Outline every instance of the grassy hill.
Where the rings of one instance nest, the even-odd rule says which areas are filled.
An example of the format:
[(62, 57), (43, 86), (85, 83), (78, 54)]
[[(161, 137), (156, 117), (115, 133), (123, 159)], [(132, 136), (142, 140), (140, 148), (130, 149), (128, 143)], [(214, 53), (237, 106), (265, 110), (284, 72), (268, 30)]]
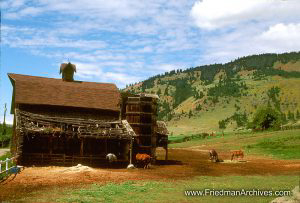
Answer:
[(225, 64), (215, 64), (189, 68), (185, 70), (180, 69), (167, 72), (161, 75), (157, 75), (138, 83), (127, 86), (125, 90), (134, 93), (138, 93), (142, 92), (159, 94), (160, 99), (159, 104), (158, 119), (167, 121), (170, 131), (177, 134), (218, 131), (220, 130), (219, 122), (223, 121), (226, 127), (225, 131), (230, 131), (238, 129), (246, 128), (247, 122), (252, 119), (255, 112), (262, 106), (270, 106), (282, 114), (283, 122), (285, 124), (297, 122), (300, 117), (299, 113), (300, 109), (300, 52), (293, 52), (281, 54), (265, 54), (243, 57)]

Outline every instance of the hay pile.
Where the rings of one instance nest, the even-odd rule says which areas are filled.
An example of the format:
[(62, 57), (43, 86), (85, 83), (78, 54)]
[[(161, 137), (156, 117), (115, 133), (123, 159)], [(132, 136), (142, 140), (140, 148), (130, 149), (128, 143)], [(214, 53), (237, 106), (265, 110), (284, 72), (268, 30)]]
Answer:
[(76, 165), (78, 166), (73, 166), (63, 170), (61, 172), (66, 173), (70, 173), (83, 172), (87, 171), (91, 171), (95, 170), (87, 166), (84, 166), (80, 164)]

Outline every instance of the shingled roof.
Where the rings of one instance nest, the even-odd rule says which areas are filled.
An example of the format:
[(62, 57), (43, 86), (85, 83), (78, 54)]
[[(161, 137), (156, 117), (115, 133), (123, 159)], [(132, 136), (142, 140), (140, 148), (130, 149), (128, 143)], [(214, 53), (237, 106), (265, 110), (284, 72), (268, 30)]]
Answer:
[(120, 98), (120, 94), (115, 84), (109, 83), (105, 83), (85, 82), (79, 81), (67, 82), (60, 79), (49, 78), (16, 74), (9, 73), (8, 75), (14, 87), (14, 96), (13, 94), (15, 104), (25, 104), (48, 105), (63, 106), (87, 108), (120, 111), (119, 102)]
[(168, 129), (167, 128), (166, 123), (163, 121), (157, 121), (157, 131), (156, 132), (163, 135), (168, 135), (169, 133)]

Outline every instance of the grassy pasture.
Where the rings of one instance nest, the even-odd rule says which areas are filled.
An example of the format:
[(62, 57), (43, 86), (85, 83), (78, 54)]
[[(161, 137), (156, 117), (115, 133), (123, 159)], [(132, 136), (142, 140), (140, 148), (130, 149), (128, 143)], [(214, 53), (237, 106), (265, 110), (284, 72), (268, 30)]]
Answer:
[(191, 141), (184, 142), (180, 142), (180, 136), (174, 136), (174, 138), (170, 137), (171, 139), (181, 143), (176, 143), (168, 145), (171, 148), (177, 148), (197, 146), (201, 146), (204, 148), (213, 148), (225, 150), (240, 149), (244, 149), (247, 154), (262, 155), (269, 156), (273, 158), (282, 159), (300, 159), (300, 131), (298, 128), (297, 130), (275, 131), (252, 133), (237, 134), (233, 133), (225, 133), (224, 138), (220, 135), (213, 137), (209, 137), (202, 139), (191, 139)]
[(268, 202), (277, 197), (252, 196), (254, 197), (244, 196), (229, 197), (213, 196), (185, 196), (184, 191), (187, 190), (200, 190), (209, 189), (220, 190), (224, 189), (229, 190), (255, 189), (264, 190), (292, 190), (297, 184), (300, 179), (296, 176), (224, 176), (218, 177), (202, 176), (189, 180), (185, 180), (170, 182), (148, 181), (129, 181), (118, 184), (114, 183), (110, 183), (105, 185), (95, 184), (76, 189), (56, 188), (49, 190), (30, 194), (26, 197), (20, 199), (17, 201), (32, 202), (226, 202), (239, 203)]

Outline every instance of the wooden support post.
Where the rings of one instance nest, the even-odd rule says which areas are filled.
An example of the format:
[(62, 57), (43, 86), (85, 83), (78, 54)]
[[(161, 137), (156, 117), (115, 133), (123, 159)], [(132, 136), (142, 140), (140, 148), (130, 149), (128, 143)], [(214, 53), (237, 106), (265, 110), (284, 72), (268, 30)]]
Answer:
[(165, 157), (166, 162), (168, 159), (168, 146), (166, 146), (165, 149), (166, 152)]
[(48, 145), (49, 151), (50, 156), (51, 155), (53, 151), (53, 136), (51, 136), (53, 135), (49, 136), (49, 147)]
[(107, 143), (107, 138), (105, 138), (105, 154), (108, 154)]
[(84, 142), (83, 138), (81, 138), (81, 142), (80, 151), (80, 156), (83, 156), (83, 152), (84, 150), (83, 145), (84, 147)]
[(133, 138), (131, 135), (130, 142), (130, 161), (129, 159), (130, 163), (128, 164), (132, 164), (132, 156), (133, 152), (132, 154), (133, 146)]

